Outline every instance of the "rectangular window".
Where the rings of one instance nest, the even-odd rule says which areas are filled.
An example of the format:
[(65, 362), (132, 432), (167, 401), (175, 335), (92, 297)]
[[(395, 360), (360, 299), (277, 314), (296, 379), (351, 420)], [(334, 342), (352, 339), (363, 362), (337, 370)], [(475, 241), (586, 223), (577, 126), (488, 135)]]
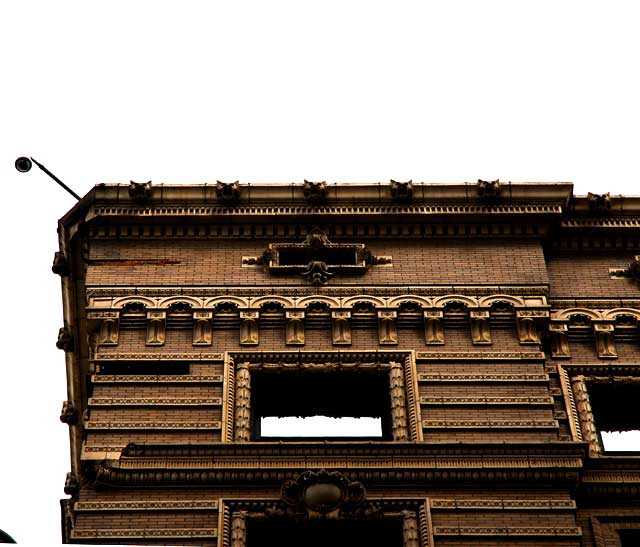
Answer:
[(276, 545), (280, 547), (296, 547), (300, 546), (311, 547), (349, 547), (358, 546), (379, 547), (402, 547), (403, 540), (402, 520), (397, 518), (385, 518), (353, 520), (349, 519), (321, 519), (301, 521), (296, 521), (292, 519), (267, 519), (249, 519), (247, 530), (247, 547), (271, 547)]
[(589, 398), (596, 428), (600, 437), (601, 443), (605, 452), (640, 452), (640, 414), (638, 410), (638, 401), (640, 401), (640, 382), (625, 382), (623, 378), (613, 382), (592, 382), (589, 386)]
[(285, 371), (280, 370), (276, 372), (258, 371), (251, 373), (252, 440), (288, 440), (321, 438), (325, 440), (393, 440), (391, 421), (391, 408), (388, 371), (355, 372), (342, 370), (337, 372), (305, 370)]
[(618, 531), (620, 537), (621, 543), (621, 547), (638, 547), (640, 544), (640, 529), (623, 529)]

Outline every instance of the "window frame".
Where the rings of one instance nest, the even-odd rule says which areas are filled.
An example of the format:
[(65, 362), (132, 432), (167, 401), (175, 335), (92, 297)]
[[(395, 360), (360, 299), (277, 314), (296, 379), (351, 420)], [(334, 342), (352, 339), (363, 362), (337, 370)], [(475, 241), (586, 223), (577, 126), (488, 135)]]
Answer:
[(590, 395), (590, 386), (600, 383), (610, 383), (623, 382), (640, 384), (640, 369), (635, 365), (567, 365), (558, 365), (562, 387), (565, 397), (565, 401), (571, 417), (570, 424), (573, 439), (577, 441), (585, 441), (589, 443), (589, 457), (626, 458), (640, 458), (640, 451), (605, 451), (601, 435), (596, 425), (596, 416), (592, 407)]

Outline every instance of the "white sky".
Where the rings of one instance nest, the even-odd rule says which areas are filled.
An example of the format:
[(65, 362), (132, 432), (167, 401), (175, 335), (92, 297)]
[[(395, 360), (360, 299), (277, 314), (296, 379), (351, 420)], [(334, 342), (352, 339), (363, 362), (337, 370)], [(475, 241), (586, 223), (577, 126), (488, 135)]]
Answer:
[(525, 181), (575, 181), (577, 192), (640, 194), (640, 110), (638, 4), (633, 1), (514, 1), (380, 2), (371, 1), (169, 2), (158, 1), (62, 2), (3, 2), (0, 8), (0, 165), (4, 311), (0, 317), (4, 357), (0, 371), (0, 425), (3, 441), (0, 456), (0, 526), (23, 544), (50, 545), (60, 543), (59, 501), (69, 464), (67, 429), (57, 418), (66, 393), (63, 354), (53, 346), (62, 321), (59, 279), (49, 271), (57, 245), (56, 222), (75, 201), (37, 169), (22, 175), (12, 168), (16, 156), (31, 154), (82, 195), (98, 182), (147, 181), (174, 183), (240, 179), (244, 182), (359, 181), (474, 181), (478, 178)]

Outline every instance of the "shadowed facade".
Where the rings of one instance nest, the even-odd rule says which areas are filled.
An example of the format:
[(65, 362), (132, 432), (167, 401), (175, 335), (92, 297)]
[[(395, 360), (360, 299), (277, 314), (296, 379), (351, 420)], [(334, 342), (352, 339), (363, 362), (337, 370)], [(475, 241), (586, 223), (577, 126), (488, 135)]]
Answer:
[[(570, 183), (511, 183), (415, 184), (410, 181), (359, 185), (307, 182), (289, 185), (98, 185), (59, 222), (60, 247), (52, 268), (62, 279), (64, 318), (57, 345), (65, 352), (68, 394), (60, 419), (70, 427), (71, 467), (61, 504), (63, 541), (79, 543), (256, 547), (263, 545), (506, 546), (632, 546), (640, 528), (640, 453), (607, 451), (602, 432), (640, 430), (636, 401), (640, 388), (640, 198), (603, 195), (575, 196)], [(263, 416), (380, 417), (383, 434), (372, 438), (277, 438), (261, 435)]]

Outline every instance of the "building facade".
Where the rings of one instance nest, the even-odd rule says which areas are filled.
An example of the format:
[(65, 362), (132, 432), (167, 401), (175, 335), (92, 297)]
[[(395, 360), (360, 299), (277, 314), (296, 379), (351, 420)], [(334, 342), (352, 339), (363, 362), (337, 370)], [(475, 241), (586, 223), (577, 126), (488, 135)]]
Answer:
[[(570, 183), (506, 183), (418, 184), (407, 182), (356, 185), (308, 182), (289, 185), (98, 185), (59, 222), (60, 247), (52, 268), (62, 279), (64, 318), (57, 345), (65, 352), (68, 394), (60, 419), (70, 427), (71, 466), (61, 504), (63, 542), (240, 547), (308, 545), (411, 547), (640, 545), (640, 453), (608, 450), (602, 432), (640, 430), (640, 328), (640, 198), (603, 195), (575, 196)], [(268, 437), (261, 432), (264, 417), (314, 416), (379, 418), (381, 434), (368, 438)]]

